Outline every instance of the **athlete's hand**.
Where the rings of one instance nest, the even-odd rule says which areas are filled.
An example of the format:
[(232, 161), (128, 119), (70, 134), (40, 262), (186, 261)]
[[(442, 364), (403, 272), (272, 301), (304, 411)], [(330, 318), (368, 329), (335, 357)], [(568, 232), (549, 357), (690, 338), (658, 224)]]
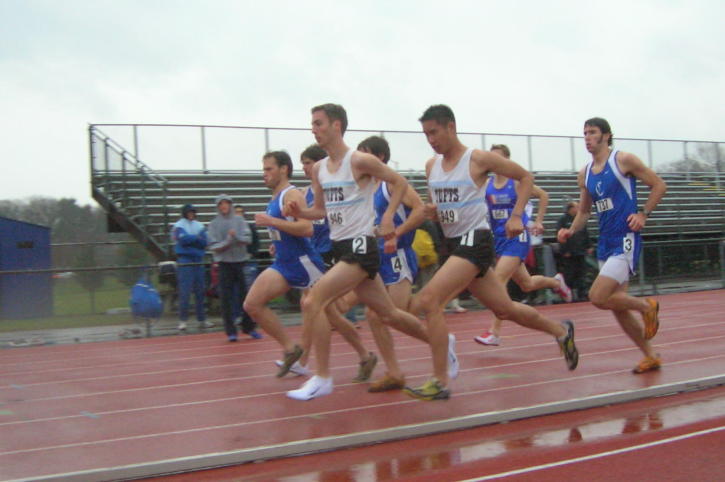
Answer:
[(524, 230), (524, 228), (521, 217), (517, 216), (511, 216), (506, 223), (505, 228), (507, 238), (513, 238), (519, 236)]
[(383, 215), (380, 223), (376, 230), (376, 235), (382, 238), (386, 241), (388, 241), (395, 238), (395, 227), (392, 218), (385, 215)]
[(296, 200), (292, 200), (285, 203), (283, 207), (282, 212), (284, 216), (290, 216), (298, 219), (300, 212), (300, 207)]
[(274, 220), (275, 218), (265, 213), (257, 213), (254, 218), (257, 226), (266, 227), (273, 226)]
[(558, 231), (557, 236), (557, 241), (562, 244), (567, 242), (568, 239), (572, 236), (573, 232), (568, 228), (562, 228)]
[(383, 249), (385, 254), (390, 254), (395, 252), (397, 248), (397, 238), (394, 234), (393, 237), (389, 239), (385, 240)]
[(642, 213), (636, 213), (628, 216), (627, 220), (629, 228), (636, 232), (640, 231), (644, 227), (646, 223), (647, 217)]
[(270, 257), (275, 257), (276, 253), (276, 249), (274, 243), (270, 243), (269, 246), (269, 253)]
[(425, 203), (424, 206), (424, 213), (426, 218), (429, 219), (433, 221), (437, 221), (437, 208), (436, 204), (432, 203)]
[(538, 222), (534, 222), (534, 223), (531, 228), (531, 233), (536, 236), (540, 236), (543, 235), (544, 231), (544, 227), (542, 223)]

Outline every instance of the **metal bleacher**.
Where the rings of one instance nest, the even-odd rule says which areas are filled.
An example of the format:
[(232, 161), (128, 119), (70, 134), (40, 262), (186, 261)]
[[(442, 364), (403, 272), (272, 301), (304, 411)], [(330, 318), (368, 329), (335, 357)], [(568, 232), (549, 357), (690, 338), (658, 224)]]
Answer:
[[(173, 258), (168, 236), (170, 225), (178, 219), (181, 205), (192, 203), (197, 207), (199, 220), (205, 224), (215, 216), (214, 198), (221, 193), (231, 195), (236, 203), (244, 206), (247, 220), (252, 221), (255, 213), (264, 211), (270, 198), (270, 191), (262, 182), (261, 171), (155, 171), (134, 157), (111, 139), (91, 130), (91, 173), (92, 195), (108, 214), (109, 226), (112, 230), (128, 232), (140, 242), (159, 260)], [(647, 223), (645, 238), (659, 241), (671, 239), (690, 239), (698, 237), (721, 238), (725, 235), (725, 189), (718, 186), (713, 173), (690, 173), (661, 173), (668, 185), (667, 194)], [(536, 183), (549, 193), (550, 199), (545, 224), (547, 240), (553, 240), (555, 224), (567, 202), (579, 196), (575, 172), (535, 172)], [(401, 172), (423, 197), (427, 198), (424, 175), (416, 171)], [(292, 182), (301, 187), (308, 183), (296, 172)], [(262, 250), (266, 249), (268, 241), (266, 230), (260, 230)], [(640, 188), (640, 204), (644, 203), (647, 193), (646, 188)], [(590, 222), (589, 229), (596, 235), (596, 223)]]

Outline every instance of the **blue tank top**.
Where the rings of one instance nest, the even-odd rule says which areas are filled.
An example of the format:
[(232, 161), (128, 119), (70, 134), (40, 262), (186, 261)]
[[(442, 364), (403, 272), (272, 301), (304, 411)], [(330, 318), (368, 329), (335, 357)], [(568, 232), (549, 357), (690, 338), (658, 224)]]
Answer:
[[(278, 261), (293, 260), (313, 252), (313, 248), (309, 239), (311, 238), (294, 236), (290, 234), (272, 227), (267, 227), (270, 237), (275, 247), (276, 253), (276, 257)], [(284, 195), (291, 189), (297, 189), (291, 185), (282, 191), (269, 202), (266, 213), (270, 216), (291, 221), (295, 219), (290, 217), (285, 217), (282, 213)]]
[[(325, 253), (331, 250), (330, 232), (327, 217), (323, 218), (318, 220), (313, 220), (313, 234), (311, 238), (311, 242), (314, 249), (319, 253)], [(307, 189), (305, 196), (306, 202), (308, 207), (312, 207), (314, 203), (314, 194), (312, 189)]]
[(633, 231), (628, 226), (627, 220), (628, 216), (637, 212), (636, 178), (625, 175), (621, 172), (616, 161), (617, 150), (613, 150), (604, 167), (599, 173), (592, 172), (593, 160), (588, 164), (585, 171), (585, 185), (592, 199), (596, 209), (599, 223), (600, 237), (619, 237)]
[[(509, 179), (501, 189), (495, 187), (495, 177), (491, 177), (486, 188), (486, 200), (489, 210), (492, 231), (496, 237), (506, 237), (505, 226), (510, 217), (517, 200), (517, 194), (514, 179)], [(522, 215), (522, 222), (525, 228), (529, 219), (525, 209)]]
[[(375, 221), (375, 225), (379, 225), (382, 217), (389, 205), (390, 194), (388, 190), (386, 182), (381, 182), (374, 195)], [(401, 202), (394, 215), (393, 221), (396, 228), (406, 221), (412, 209), (406, 206)], [(397, 249), (413, 246), (412, 245), (415, 234), (415, 230), (411, 230), (397, 239)], [(384, 240), (380, 237), (378, 241), (381, 251), (384, 245)]]

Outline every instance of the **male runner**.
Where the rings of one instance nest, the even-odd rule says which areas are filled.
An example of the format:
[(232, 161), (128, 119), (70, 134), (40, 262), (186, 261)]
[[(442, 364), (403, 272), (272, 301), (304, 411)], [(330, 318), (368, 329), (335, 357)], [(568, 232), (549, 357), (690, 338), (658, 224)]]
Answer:
[[(531, 242), (529, 230), (525, 228), (519, 236), (510, 238), (506, 234), (506, 223), (510, 217), (517, 200), (516, 181), (499, 174), (497, 174), (488, 180), (485, 188), (486, 198), (495, 245), (497, 259), (494, 271), (505, 287), (512, 278), (525, 293), (546, 288), (552, 289), (566, 302), (572, 302), (571, 292), (560, 273), (552, 278), (539, 275), (531, 276), (523, 263), (529, 253)], [(532, 233), (540, 236), (543, 232), (543, 221), (548, 205), (548, 193), (534, 184), (531, 196), (540, 200), (537, 216), (531, 227)], [(500, 344), (500, 332), (502, 320), (494, 316), (491, 328), (479, 336), (473, 338), (479, 344), (496, 346)], [(510, 160), (510, 151), (506, 145), (498, 144), (491, 146), (490, 150)], [(522, 217), (523, 226), (528, 226), (530, 217), (526, 209)]]
[(500, 174), (518, 181), (516, 203), (506, 224), (507, 237), (515, 237), (523, 232), (522, 216), (533, 186), (533, 176), (517, 164), (495, 153), (467, 148), (458, 139), (454, 114), (447, 105), (435, 105), (428, 108), (419, 120), (429, 143), (437, 155), (427, 162), (426, 167), (431, 203), (426, 205), (426, 212), (441, 223), (447, 243), (453, 244), (452, 254), (424, 288), (413, 299), (410, 310), (414, 313), (424, 312), (427, 321), (433, 361), (434, 377), (419, 388), (405, 388), (408, 395), (425, 400), (449, 399), (446, 350), (448, 332), (443, 312), (446, 302), (466, 288), (482, 303), (490, 309), (500, 318), (514, 321), (526, 327), (549, 333), (556, 338), (564, 354), (569, 370), (575, 369), (578, 362), (578, 354), (574, 341), (574, 326), (568, 319), (560, 324), (544, 317), (531, 307), (511, 301), (505, 288), (491, 268), (494, 261), (493, 237), (489, 227), (484, 188), (489, 172)]
[[(293, 344), (287, 336), (276, 313), (266, 306), (268, 302), (294, 288), (307, 289), (321, 277), (325, 269), (322, 259), (312, 247), (308, 238), (312, 233), (312, 226), (309, 220), (292, 218), (282, 215), (284, 204), (303, 200), (302, 193), (289, 182), (293, 167), (289, 155), (282, 150), (266, 153), (263, 159), (264, 182), (272, 191), (272, 198), (265, 213), (255, 214), (255, 222), (259, 226), (268, 228), (275, 252), (275, 260), (269, 269), (264, 270), (255, 281), (244, 303), (244, 310), (285, 348), (284, 360), (277, 376), (284, 376), (293, 364), (284, 363), (291, 359), (298, 360), (302, 354), (302, 348)], [(355, 338), (352, 343), (363, 359), (370, 353), (365, 350), (356, 331), (352, 329)]]
[[(592, 160), (579, 172), (578, 181), (580, 192), (579, 210), (574, 219), (570, 228), (559, 230), (558, 240), (562, 243), (585, 226), (591, 214), (592, 203), (596, 204), (599, 222), (599, 236), (597, 254), (600, 266), (599, 274), (590, 289), (589, 298), (597, 308), (612, 311), (620, 326), (646, 356), (632, 370), (637, 374), (659, 369), (661, 365), (660, 356), (654, 352), (649, 341), (657, 332), (659, 325), (659, 303), (651, 298), (635, 298), (627, 294), (629, 275), (635, 271), (641, 249), (641, 231), (650, 215), (666, 192), (666, 183), (633, 154), (611, 148), (612, 142), (612, 133), (609, 123), (604, 119), (596, 117), (586, 121), (584, 125), (584, 138), (587, 150), (592, 154)], [(651, 188), (643, 208), (638, 210), (636, 186), (637, 179)], [(632, 311), (638, 311), (642, 314), (643, 326), (635, 318)]]
[(314, 165), (311, 181), (314, 194), (314, 205), (310, 208), (304, 207), (303, 201), (292, 201), (287, 206), (287, 214), (299, 218), (320, 219), (327, 215), (336, 263), (315, 285), (303, 304), (304, 323), (311, 323), (317, 363), (316, 375), (308, 380), (301, 388), (286, 393), (292, 399), (307, 400), (332, 393), (333, 386), (329, 365), (330, 347), (330, 324), (318, 316), (338, 297), (354, 289), (361, 301), (377, 313), (382, 321), (420, 339), (426, 339), (425, 329), (416, 317), (396, 308), (385, 289), (378, 272), (380, 258), (373, 223), (374, 218), (373, 199), (376, 186), (374, 179), (386, 181), (390, 188), (389, 205), (377, 229), (377, 234), (386, 240), (385, 250), (395, 250), (394, 214), (404, 195), (408, 184), (404, 178), (381, 162), (374, 156), (351, 149), (344, 143), (343, 136), (347, 127), (347, 114), (341, 105), (325, 104), (312, 108), (312, 131), (318, 143), (330, 156)]

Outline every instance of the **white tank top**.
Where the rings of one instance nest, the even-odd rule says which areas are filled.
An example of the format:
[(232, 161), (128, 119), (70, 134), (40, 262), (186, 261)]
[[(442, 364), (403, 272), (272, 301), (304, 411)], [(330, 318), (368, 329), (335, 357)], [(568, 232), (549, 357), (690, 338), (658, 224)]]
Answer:
[(370, 179), (365, 187), (361, 188), (354, 179), (351, 164), (351, 158), (354, 150), (350, 148), (344, 157), (338, 170), (334, 173), (329, 173), (328, 166), (329, 157), (322, 159), (318, 174), (318, 178), (325, 195), (325, 205), (330, 232), (330, 239), (335, 240), (351, 239), (360, 236), (374, 236), (374, 195), (377, 185)]
[(445, 236), (449, 238), (454, 238), (476, 229), (490, 229), (488, 218), (488, 208), (485, 201), (485, 185), (477, 186), (470, 174), (470, 160), (473, 149), (469, 147), (451, 171), (445, 172), (442, 167), (443, 155), (436, 156), (428, 178), (428, 185), (432, 198), (432, 202), (436, 203), (438, 217)]

